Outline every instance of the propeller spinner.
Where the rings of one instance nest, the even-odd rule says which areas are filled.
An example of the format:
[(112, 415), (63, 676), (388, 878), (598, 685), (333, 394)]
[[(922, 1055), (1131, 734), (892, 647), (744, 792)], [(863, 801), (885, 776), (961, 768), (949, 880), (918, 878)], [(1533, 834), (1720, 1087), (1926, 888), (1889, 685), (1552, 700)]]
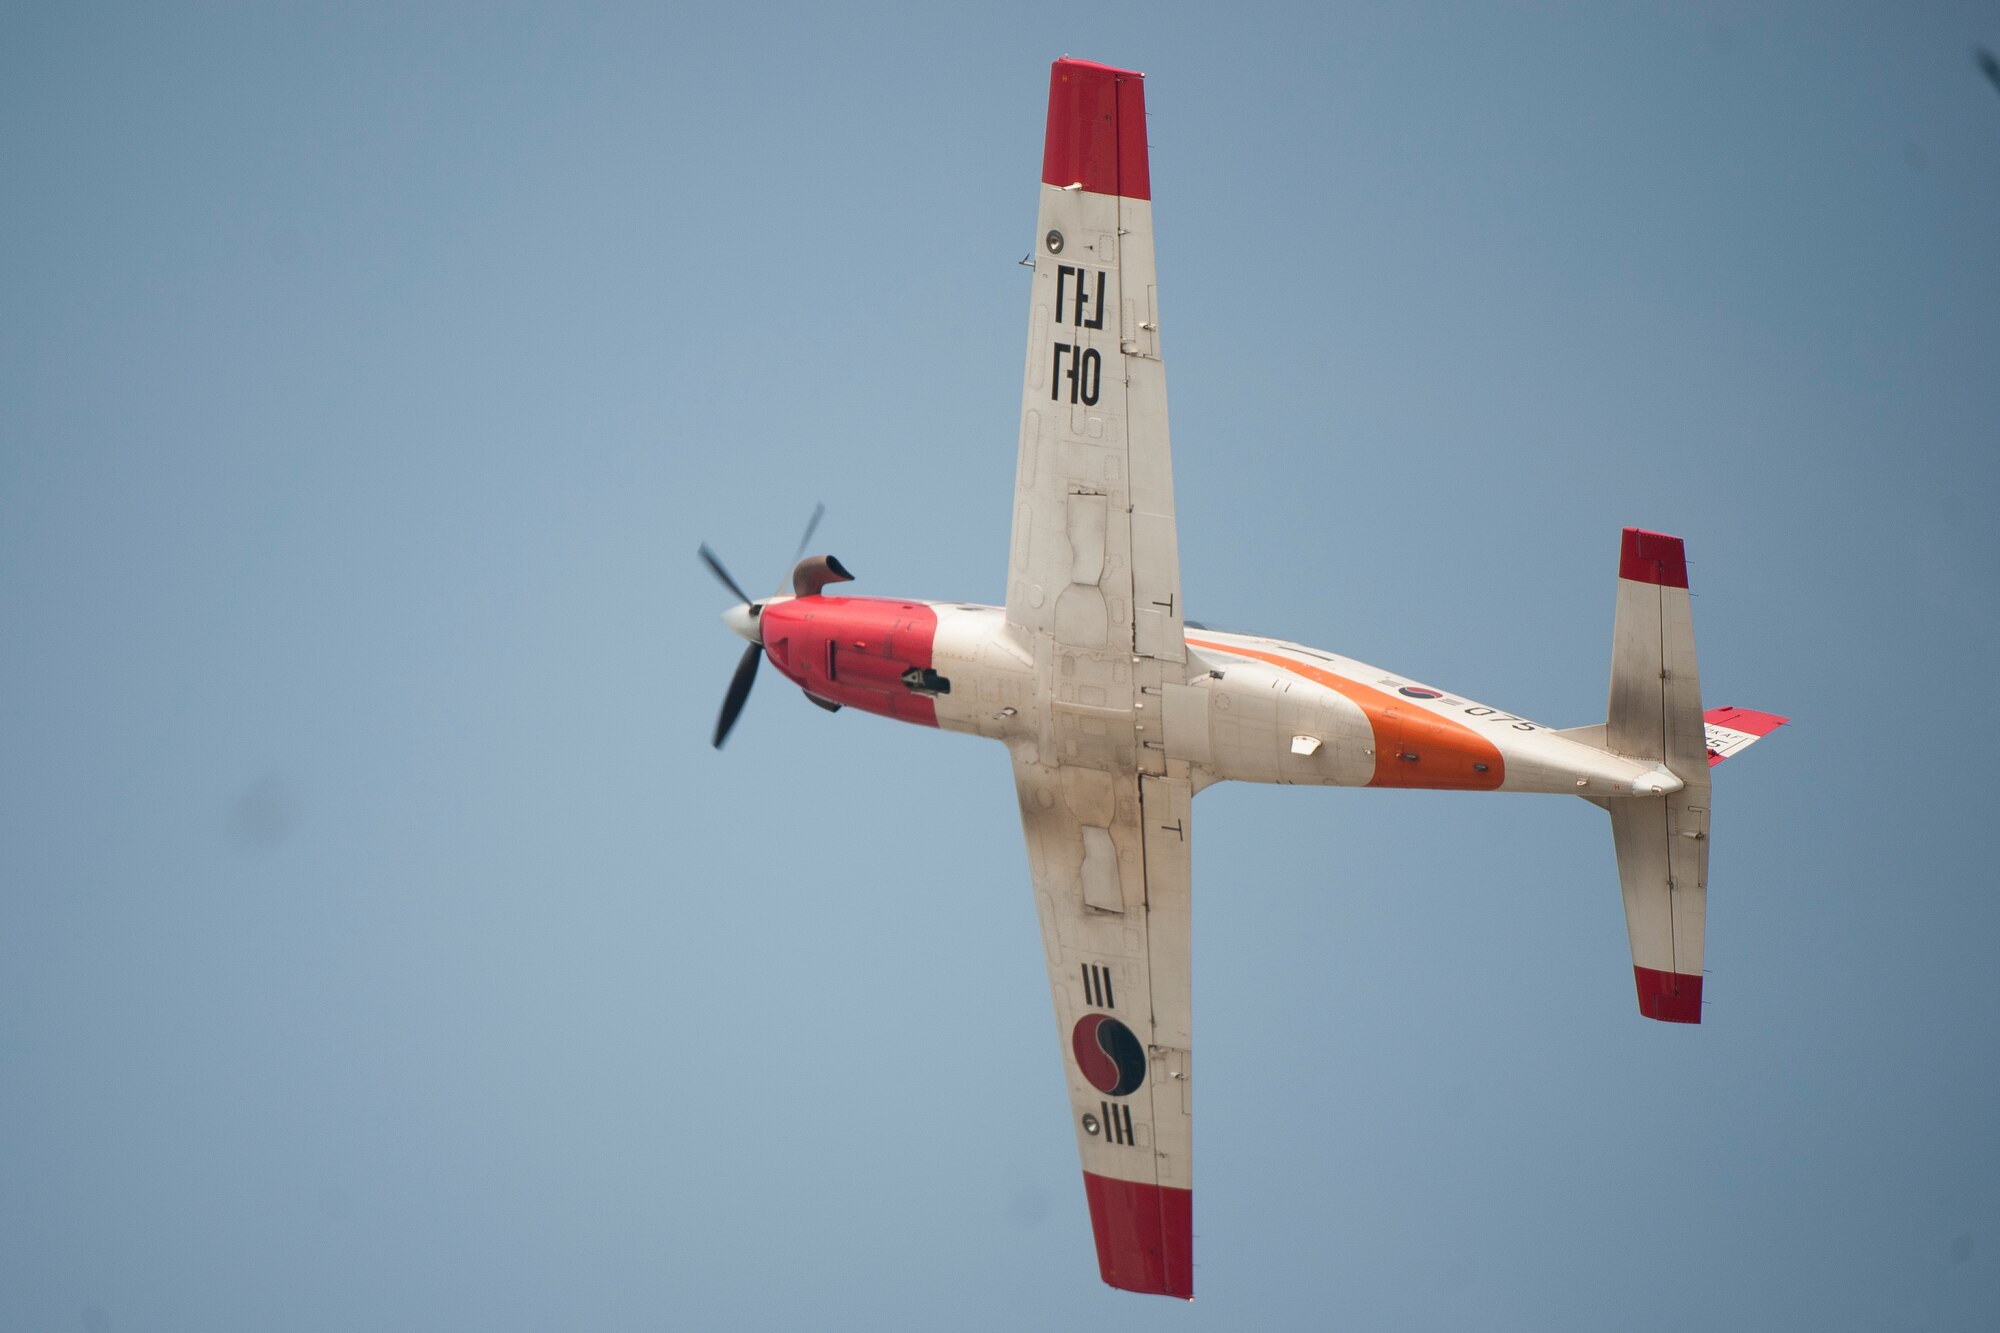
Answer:
[[(699, 556), (719, 581), (740, 601), (723, 613), (722, 620), (731, 631), (749, 642), (726, 691), (712, 743), (715, 748), (721, 748), (743, 709), (752, 688), (763, 653), (760, 622), (765, 601), (753, 599), (742, 590), (713, 551), (704, 542), (699, 549)], [(849, 581), (853, 576), (831, 555), (803, 559), (804, 551), (826, 510), (824, 504), (817, 504), (794, 553), (792, 579), (795, 596), (817, 595), (827, 583)]]

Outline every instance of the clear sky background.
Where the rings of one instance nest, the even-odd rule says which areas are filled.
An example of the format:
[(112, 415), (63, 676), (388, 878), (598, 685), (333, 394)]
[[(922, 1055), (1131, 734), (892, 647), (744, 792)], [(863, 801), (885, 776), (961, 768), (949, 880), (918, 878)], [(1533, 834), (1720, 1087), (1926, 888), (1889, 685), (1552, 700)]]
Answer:
[[(2000, 1304), (2000, 884), (1993, 839), (1996, 458), (2000, 429), (2000, 95), (1973, 55), (2000, 46), (2000, 7), (1971, 5), (1185, 7), (1106, 3), (1063, 7), (7, 5), (0, 33), (0, 1329), (83, 1331), (744, 1328), (1990, 1329)], [(1602, 720), (1619, 527), (1637, 523), (1687, 537), (1706, 699), (1792, 714), (1795, 724), (1718, 771), (1704, 1025), (1639, 1019), (1606, 819), (1581, 801), (1221, 786), (1195, 804), (1197, 1302), (1189, 1308), (1098, 1284), (1005, 753), (985, 743), (812, 708), (769, 670), (725, 753), (707, 742), (738, 648), (694, 547), (706, 538), (752, 588), (775, 586), (812, 504), (863, 593), (1001, 600), (1048, 61), (1063, 52), (1146, 70), (1186, 600), (1198, 618), (1325, 646), (1563, 727)]]

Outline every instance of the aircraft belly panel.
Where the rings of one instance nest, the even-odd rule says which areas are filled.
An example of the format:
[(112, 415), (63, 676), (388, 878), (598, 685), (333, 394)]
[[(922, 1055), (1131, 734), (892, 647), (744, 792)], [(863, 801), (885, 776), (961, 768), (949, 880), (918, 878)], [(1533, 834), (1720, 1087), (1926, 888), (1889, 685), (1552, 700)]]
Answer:
[(937, 621), (933, 647), (935, 667), (951, 684), (951, 690), (932, 699), (939, 728), (1009, 741), (1032, 735), (1039, 709), (1033, 659), (1016, 645), (1000, 608), (945, 604), (934, 605)]

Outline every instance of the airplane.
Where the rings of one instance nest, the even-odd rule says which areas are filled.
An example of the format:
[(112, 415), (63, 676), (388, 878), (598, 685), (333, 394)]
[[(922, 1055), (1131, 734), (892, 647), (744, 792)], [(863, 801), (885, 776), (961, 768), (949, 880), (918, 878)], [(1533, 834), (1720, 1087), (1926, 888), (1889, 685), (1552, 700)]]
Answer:
[(699, 555), (739, 600), (722, 618), (748, 645), (725, 697), (713, 740), (722, 747), (765, 659), (816, 703), (994, 739), (1010, 750), (1100, 1276), (1114, 1288), (1192, 1299), (1190, 799), (1216, 781), (1562, 794), (1583, 797), (1609, 812), (1641, 1016), (1674, 1024), (1700, 1022), (1711, 770), (1788, 720), (1742, 707), (1702, 711), (1683, 540), (1635, 527), (1621, 533), (1606, 721), (1563, 731), (1390, 671), (1292, 642), (1207, 628), (1183, 615), (1155, 260), (1143, 74), (1065, 57), (1051, 67), (1005, 606), (829, 594), (854, 576), (832, 555), (795, 558), (790, 594), (750, 598), (705, 544)]

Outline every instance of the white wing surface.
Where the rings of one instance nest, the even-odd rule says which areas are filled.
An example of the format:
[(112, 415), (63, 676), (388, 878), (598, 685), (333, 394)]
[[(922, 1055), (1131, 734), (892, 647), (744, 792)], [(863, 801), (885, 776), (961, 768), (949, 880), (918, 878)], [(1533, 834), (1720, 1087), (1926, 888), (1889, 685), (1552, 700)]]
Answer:
[(1112, 774), (1088, 768), (1044, 766), (1016, 760), (1016, 774), (1031, 871), (1101, 1274), (1110, 1285), (1140, 1292), (1192, 1297), (1190, 1120), (1189, 785), (1185, 780)]
[(1164, 376), (1160, 350), (1142, 75), (1067, 58), (1053, 64), (1039, 211), (1006, 612), (1009, 625), (1031, 652), (1047, 699), (1037, 737), (1013, 751), (1029, 858), (1101, 1273), (1113, 1287), (1191, 1297), (1191, 1208), (1188, 780), (1168, 774), (1161, 715), (1165, 687), (1186, 681)]
[(1185, 661), (1164, 373), (1162, 369), (1142, 76), (1080, 61), (1060, 60), (1053, 67), (1025, 380), (1007, 608), (1010, 623), (1080, 650)]

